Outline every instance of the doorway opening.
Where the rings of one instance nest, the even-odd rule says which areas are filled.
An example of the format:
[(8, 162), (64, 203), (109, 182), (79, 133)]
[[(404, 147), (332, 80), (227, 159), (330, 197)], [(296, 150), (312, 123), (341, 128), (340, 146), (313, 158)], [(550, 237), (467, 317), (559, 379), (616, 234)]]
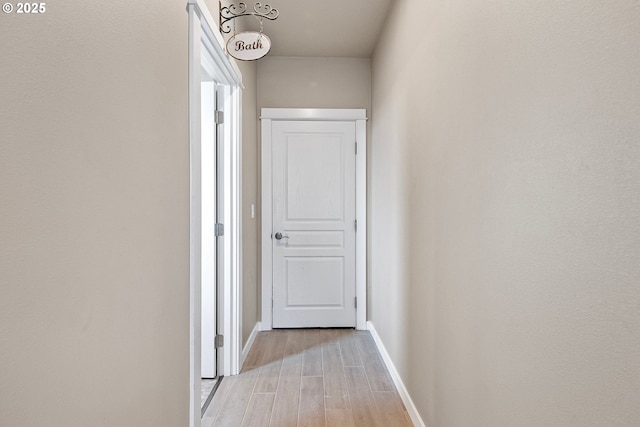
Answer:
[(242, 87), (241, 75), (238, 68), (224, 53), (222, 38), (212, 17), (202, 0), (187, 0), (189, 23), (189, 125), (190, 173), (190, 294), (189, 375), (190, 427), (200, 427), (203, 402), (203, 379), (217, 381), (223, 376), (238, 374), (240, 350), (241, 253), (240, 188), (241, 179), (240, 98)]
[(262, 168), (262, 307), (261, 330), (286, 327), (354, 327), (365, 330), (366, 324), (366, 109), (295, 109), (263, 108), (261, 112), (262, 128), (261, 164)]
[(223, 323), (218, 321), (218, 304), (222, 296), (220, 292), (224, 277), (225, 252), (224, 247), (224, 236), (219, 225), (224, 223), (225, 210), (224, 135), (223, 123), (218, 123), (217, 111), (224, 112), (223, 88), (216, 84), (212, 75), (204, 67), (201, 76), (201, 192), (200, 196), (201, 206), (201, 357), (201, 414), (205, 411), (214, 391), (222, 376), (218, 374), (219, 337), (223, 334), (218, 328)]

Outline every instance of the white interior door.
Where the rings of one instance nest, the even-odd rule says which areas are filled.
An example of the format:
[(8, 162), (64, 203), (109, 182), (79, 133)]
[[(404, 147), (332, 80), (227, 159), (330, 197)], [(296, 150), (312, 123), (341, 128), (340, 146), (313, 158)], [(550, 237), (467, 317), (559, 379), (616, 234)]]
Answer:
[(217, 374), (217, 353), (215, 343), (215, 339), (217, 332), (217, 301), (219, 268), (217, 258), (224, 253), (218, 250), (218, 244), (215, 234), (215, 226), (218, 214), (218, 188), (221, 183), (218, 163), (217, 142), (217, 132), (214, 118), (216, 107), (216, 85), (207, 74), (203, 73), (203, 81), (201, 85), (201, 112), (202, 116), (201, 139), (201, 261), (201, 378), (215, 378)]
[(356, 284), (355, 280), (356, 246), (356, 181), (355, 176), (356, 156), (355, 152), (356, 126), (355, 122), (279, 121), (273, 123), (272, 134), (273, 236), (273, 328), (302, 327), (354, 327), (356, 323)]

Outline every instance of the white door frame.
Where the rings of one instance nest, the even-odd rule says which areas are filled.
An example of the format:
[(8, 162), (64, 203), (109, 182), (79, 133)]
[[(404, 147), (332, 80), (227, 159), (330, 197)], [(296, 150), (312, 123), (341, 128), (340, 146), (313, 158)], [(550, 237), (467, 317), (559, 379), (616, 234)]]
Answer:
[(355, 122), (356, 128), (357, 155), (356, 160), (356, 216), (357, 224), (356, 245), (356, 295), (358, 303), (356, 310), (356, 328), (360, 330), (366, 330), (366, 240), (367, 236), (366, 211), (366, 168), (367, 160), (366, 121), (366, 109), (305, 109), (261, 108), (261, 118), (262, 124), (261, 155), (262, 199), (261, 203), (262, 219), (262, 254), (261, 258), (262, 268), (262, 318), (260, 324), (261, 330), (272, 330), (272, 322), (273, 272), (272, 267), (273, 256), (272, 249), (272, 189), (272, 145), (271, 128), (273, 121), (344, 121)]
[(201, 153), (201, 89), (202, 67), (208, 71), (224, 92), (224, 110), (226, 114), (222, 138), (226, 149), (224, 155), (225, 182), (224, 227), (224, 277), (218, 298), (218, 330), (224, 334), (224, 345), (218, 359), (218, 375), (235, 375), (239, 371), (241, 335), (241, 286), (242, 282), (241, 255), (241, 167), (241, 143), (240, 122), (242, 77), (237, 65), (226, 56), (224, 49), (224, 41), (212, 16), (202, 0), (188, 0), (189, 40), (188, 54), (189, 68), (189, 137), (190, 159), (190, 275), (189, 280), (190, 298), (189, 345), (189, 427), (201, 426), (201, 345), (200, 341), (201, 303)]

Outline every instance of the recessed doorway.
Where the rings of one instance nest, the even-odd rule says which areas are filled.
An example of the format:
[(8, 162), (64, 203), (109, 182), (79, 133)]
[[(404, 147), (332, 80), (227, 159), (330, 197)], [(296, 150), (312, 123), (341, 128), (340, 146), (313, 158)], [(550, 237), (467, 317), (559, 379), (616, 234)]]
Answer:
[(262, 330), (278, 328), (325, 327), (352, 327), (366, 330), (366, 121), (365, 110), (326, 109), (292, 109), (264, 108), (261, 115), (262, 123)]
[(221, 36), (213, 19), (202, 0), (188, 0), (189, 32), (189, 123), (190, 177), (190, 314), (189, 359), (190, 427), (201, 426), (202, 378), (218, 380), (221, 376), (238, 374), (240, 353), (240, 297), (241, 293), (240, 188), (241, 155), (240, 132), (240, 99), (242, 84), (240, 70), (225, 56)]

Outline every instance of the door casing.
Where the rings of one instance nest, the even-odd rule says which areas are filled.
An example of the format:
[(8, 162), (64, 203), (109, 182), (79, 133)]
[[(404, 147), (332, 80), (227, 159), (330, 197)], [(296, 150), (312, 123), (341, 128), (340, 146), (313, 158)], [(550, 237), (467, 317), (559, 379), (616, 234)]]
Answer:
[(273, 220), (272, 215), (272, 144), (271, 129), (274, 121), (347, 121), (356, 123), (356, 141), (357, 145), (356, 168), (356, 217), (357, 223), (356, 246), (356, 295), (358, 303), (356, 310), (356, 329), (366, 330), (366, 259), (367, 237), (366, 182), (367, 149), (366, 132), (366, 109), (305, 109), (261, 108), (262, 135), (261, 144), (262, 195), (261, 206), (262, 216), (261, 247), (262, 315), (260, 326), (260, 330), (272, 330), (273, 269), (272, 234), (276, 231), (272, 229)]
[(218, 331), (224, 334), (224, 345), (218, 355), (218, 375), (237, 375), (240, 365), (242, 278), (241, 242), (242, 228), (240, 215), (242, 158), (240, 124), (242, 76), (237, 65), (225, 55), (224, 40), (213, 17), (202, 0), (187, 0), (187, 9), (189, 24), (188, 44), (189, 80), (189, 138), (190, 160), (190, 270), (189, 277), (190, 299), (189, 336), (189, 427), (201, 426), (201, 329), (201, 265), (202, 261), (201, 244), (202, 227), (201, 216), (201, 136), (201, 93), (202, 69), (205, 68), (215, 83), (219, 84), (226, 114), (224, 130), (219, 136), (224, 145), (225, 197), (224, 211), (225, 231), (223, 249), (224, 253), (223, 280), (218, 297)]

